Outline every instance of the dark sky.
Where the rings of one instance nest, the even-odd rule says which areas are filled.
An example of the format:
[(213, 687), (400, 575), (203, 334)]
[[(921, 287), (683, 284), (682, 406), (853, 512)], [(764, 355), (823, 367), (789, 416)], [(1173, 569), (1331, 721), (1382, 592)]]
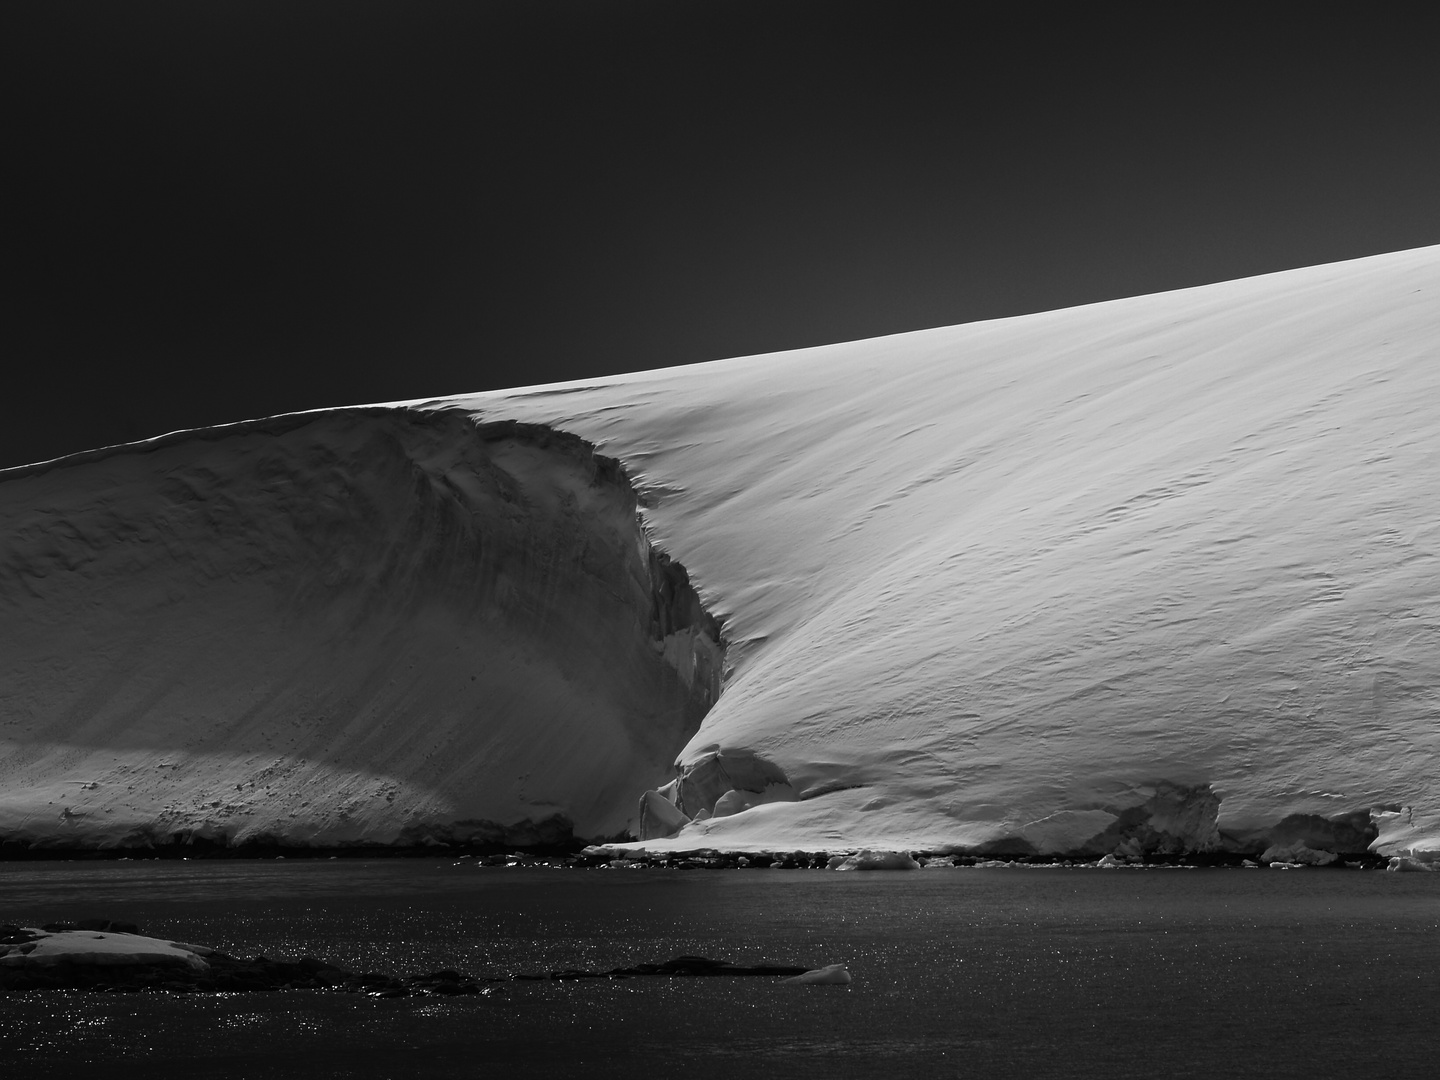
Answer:
[(1054, 308), (1440, 242), (1440, 21), (1415, 5), (1242, 3), (1084, 4), (618, 0), (555, 2), (21, 0), (0, 15), (6, 106), (6, 249), (14, 280), (5, 293), (0, 467), (191, 426), (297, 409), (473, 391), (757, 353)]

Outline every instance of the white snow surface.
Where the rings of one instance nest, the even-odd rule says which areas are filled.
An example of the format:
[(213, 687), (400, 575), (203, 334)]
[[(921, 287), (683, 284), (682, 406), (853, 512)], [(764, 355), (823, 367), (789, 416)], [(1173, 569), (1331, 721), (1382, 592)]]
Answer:
[(201, 958), (212, 953), (212, 949), (135, 934), (85, 931), (64, 931), (48, 932), (32, 928), (33, 940), (19, 945), (0, 945), (0, 965), (15, 967), (67, 964), (116, 966), (139, 965), (159, 965), (178, 966), (204, 971), (210, 966)]
[[(960, 850), (1018, 838), (1043, 851), (1073, 848), (1146, 801), (1179, 820), (1217, 814), (1222, 832), (1259, 831), (1289, 815), (1372, 814), (1383, 851), (1440, 849), (1440, 511), (1440, 248), (1429, 248), (1079, 308), (743, 359), (564, 384), (392, 405), (388, 409), (540, 424), (578, 435), (624, 465), (640, 494), (645, 527), (657, 547), (682, 562), (729, 641), (723, 693), (678, 756), (681, 767), (716, 753), (749, 752), (780, 768), (798, 797), (692, 823), (648, 848)], [(115, 726), (145, 727), (146, 769), (186, 721), (157, 683), (106, 730), (65, 732), (46, 720), (43, 692), (26, 700), (27, 728), (1, 712), (1, 835), (66, 784), (72, 814), (100, 758), (125, 760)], [(615, 813), (575, 814), (568, 792), (584, 769), (553, 749), (594, 737), (583, 709), (540, 709), (527, 713), (524, 781), (580, 821), (614, 823)], [(363, 731), (326, 728), (326, 700), (314, 699), (319, 734), (351, 741), (315, 774), (341, 771), (323, 808), (291, 805), (267, 827), (320, 837), (353, 776), (381, 786), (393, 761), (365, 751)], [(484, 816), (505, 821), (539, 816), (517, 789), (515, 764), (474, 753), (450, 785), (492, 792)], [(145, 463), (188, 452), (219, 464), (264, 451), (239, 427), (103, 459)], [(426, 674), (422, 649), (412, 681), (395, 692), (420, 732), (453, 692)], [(64, 460), (39, 476), (0, 477), (0, 503), (24, 483), (50, 482), (32, 511), (66, 485), (95, 485), (94, 464)], [(220, 741), (181, 764), (205, 771), (215, 798), (232, 799), (239, 759)], [(371, 663), (381, 645), (340, 629), (330, 638), (356, 668)], [(623, 769), (632, 824), (642, 791), (669, 778), (637, 765)], [(438, 770), (407, 766), (407, 790), (439, 790)], [(417, 797), (407, 813), (444, 817), (449, 803)], [(69, 748), (26, 775), (42, 744)], [(125, 509), (117, 495), (107, 529), (124, 529)], [(274, 761), (293, 763), (299, 750), (275, 742)], [(11, 589), (11, 611), (41, 602)], [(72, 662), (52, 647), (45, 664)]]
[(813, 985), (849, 985), (854, 981), (844, 964), (834, 964), (805, 972), (800, 975), (787, 978), (781, 981), (786, 984)]

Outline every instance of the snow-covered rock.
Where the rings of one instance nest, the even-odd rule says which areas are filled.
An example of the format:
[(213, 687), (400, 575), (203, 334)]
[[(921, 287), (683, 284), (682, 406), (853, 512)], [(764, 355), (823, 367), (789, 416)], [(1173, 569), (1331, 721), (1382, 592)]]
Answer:
[(135, 934), (72, 930), (49, 932), (34, 928), (21, 928), (26, 941), (12, 944), (0, 944), (0, 966), (9, 969), (53, 966), (57, 965), (175, 967), (201, 973), (209, 967), (202, 956), (213, 951), (206, 947), (189, 945)]
[[(1432, 508), (1440, 477), (1440, 247), (1079, 308), (713, 364), (209, 429), (0, 474), (0, 838), (89, 844), (185, 835), (315, 842), (613, 833), (638, 827), (637, 799), (669, 782), (688, 825), (642, 844), (661, 850), (934, 850), (1029, 854), (1305, 847), (1337, 853), (1440, 849), (1440, 527)], [(746, 809), (714, 813), (729, 791)]]

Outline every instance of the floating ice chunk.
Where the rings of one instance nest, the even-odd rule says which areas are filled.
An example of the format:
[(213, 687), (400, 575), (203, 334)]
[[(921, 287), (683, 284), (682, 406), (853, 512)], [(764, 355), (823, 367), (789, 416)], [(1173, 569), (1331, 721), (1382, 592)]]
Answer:
[(784, 979), (783, 983), (813, 985), (849, 985), (852, 981), (852, 977), (843, 964), (834, 964), (816, 969), (813, 969), (802, 974)]
[(1391, 858), (1386, 868), (1387, 871), (1398, 872), (1432, 872), (1434, 868), (1426, 863), (1416, 858), (1408, 856), (1397, 856)]
[(842, 860), (829, 868), (842, 871), (849, 870), (918, 870), (921, 866), (905, 852), (872, 850), (866, 849)]

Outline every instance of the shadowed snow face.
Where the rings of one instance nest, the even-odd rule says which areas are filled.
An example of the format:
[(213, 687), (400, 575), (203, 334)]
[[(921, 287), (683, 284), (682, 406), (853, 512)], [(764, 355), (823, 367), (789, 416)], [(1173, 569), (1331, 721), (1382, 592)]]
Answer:
[(651, 551), (637, 519), (634, 494), (620, 469), (573, 437), (511, 423), (477, 427), (464, 416), (357, 410), (232, 429), (213, 439), (183, 439), (19, 474), (0, 484), (0, 525), (6, 540), (0, 610), (3, 619), (0, 836), (87, 845), (194, 834), (229, 841), (273, 837), (294, 843), (387, 842), (466, 836), (522, 844), (619, 833), (633, 816), (637, 792), (660, 781), (719, 691), (718, 628), (696, 601), (683, 569)]

